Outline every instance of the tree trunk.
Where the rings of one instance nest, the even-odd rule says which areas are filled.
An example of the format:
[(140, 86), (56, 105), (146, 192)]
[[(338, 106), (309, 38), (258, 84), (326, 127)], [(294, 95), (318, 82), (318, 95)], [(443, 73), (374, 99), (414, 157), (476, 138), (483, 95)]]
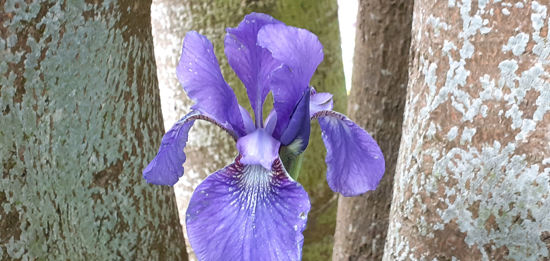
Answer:
[(186, 260), (185, 250), (172, 188), (147, 185), (140, 172), (156, 153), (162, 134), (162, 123), (149, 16), (150, 1), (99, 2), (79, 1), (22, 1), (0, 0), (0, 127), (0, 156), (2, 177), (0, 184), (0, 260), (108, 260), (115, 259), (138, 260)]
[[(337, 2), (333, 0), (319, 0), (296, 1), (292, 0), (228, 1), (213, 1), (208, 4), (197, 0), (154, 0), (152, 10), (153, 30), (162, 101), (166, 127), (170, 126), (187, 112), (192, 103), (183, 91), (176, 77), (175, 70), (181, 51), (181, 46), (185, 33), (191, 30), (195, 30), (205, 35), (212, 41), (225, 78), (235, 91), (240, 104), (251, 111), (245, 89), (227, 63), (223, 50), (223, 42), (226, 27), (236, 27), (245, 15), (253, 11), (267, 13), (288, 24), (308, 29), (318, 35), (325, 49), (325, 58), (311, 82), (320, 91), (329, 91), (335, 94), (335, 110), (345, 111), (346, 97), (341, 55), (337, 14)], [(308, 220), (303, 251), (303, 260), (327, 260), (331, 258), (332, 238), (334, 232), (337, 198), (326, 185), (324, 157), (325, 151), (318, 126), (314, 126), (310, 144), (304, 160), (299, 182), (303, 184), (310, 196), (312, 207)], [(237, 152), (232, 139), (226, 134), (215, 126), (199, 121), (191, 130), (186, 148), (187, 161), (184, 165), (185, 173), (182, 179), (175, 186), (182, 225), (184, 225), (185, 212), (191, 195), (195, 187), (209, 174), (225, 166), (233, 161)], [(264, 110), (270, 110), (272, 105), (267, 105)]]
[(366, 129), (377, 141), (384, 154), (386, 163), (386, 172), (378, 188), (359, 197), (340, 197), (339, 201), (333, 260), (382, 260), (390, 208), (393, 179), (399, 148), (408, 75), (408, 60), (413, 2), (409, 0), (364, 0), (359, 2), (353, 74), (351, 94), (348, 103), (348, 111), (350, 118)]
[(550, 220), (548, 212), (550, 208), (550, 50), (548, 6), (535, 1), (526, 1), (513, 4), (494, 1), (447, 1), (421, 0), (415, 2), (413, 23), (412, 58), (402, 141), (398, 159), (388, 235), (384, 256), (384, 260), (543, 260), (550, 257)]

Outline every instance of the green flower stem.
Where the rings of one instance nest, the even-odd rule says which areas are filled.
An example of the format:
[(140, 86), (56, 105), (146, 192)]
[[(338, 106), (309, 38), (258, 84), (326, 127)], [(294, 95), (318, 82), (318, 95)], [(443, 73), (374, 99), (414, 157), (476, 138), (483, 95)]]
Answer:
[(282, 146), (280, 150), (280, 156), (284, 166), (287, 171), (291, 177), (295, 180), (297, 180), (300, 173), (301, 168), (303, 159), (303, 153), (297, 153), (291, 149), (291, 146)]

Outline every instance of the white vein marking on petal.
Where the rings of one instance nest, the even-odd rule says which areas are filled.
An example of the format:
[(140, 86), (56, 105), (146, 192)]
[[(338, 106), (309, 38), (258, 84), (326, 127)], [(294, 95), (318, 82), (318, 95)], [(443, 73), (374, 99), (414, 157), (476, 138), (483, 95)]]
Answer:
[(240, 189), (238, 198), (241, 203), (241, 209), (251, 210), (253, 216), (255, 213), (257, 201), (264, 201), (269, 192), (272, 192), (272, 185), (276, 184), (269, 184), (277, 179), (272, 179), (273, 175), (270, 170), (265, 169), (260, 165), (245, 165), (242, 171), (236, 177), (238, 181), (237, 185)]

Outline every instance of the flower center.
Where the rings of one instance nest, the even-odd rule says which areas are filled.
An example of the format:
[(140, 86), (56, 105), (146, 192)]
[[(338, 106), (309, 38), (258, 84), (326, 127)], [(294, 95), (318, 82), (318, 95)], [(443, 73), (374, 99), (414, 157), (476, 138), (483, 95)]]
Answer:
[(265, 129), (261, 128), (250, 133), (245, 136), (238, 139), (237, 144), (237, 148), (239, 152), (242, 156), (241, 163), (248, 165), (253, 165), (258, 164), (271, 171), (271, 166), (274, 160), (278, 158), (278, 153), (280, 145), (280, 142), (272, 137)]

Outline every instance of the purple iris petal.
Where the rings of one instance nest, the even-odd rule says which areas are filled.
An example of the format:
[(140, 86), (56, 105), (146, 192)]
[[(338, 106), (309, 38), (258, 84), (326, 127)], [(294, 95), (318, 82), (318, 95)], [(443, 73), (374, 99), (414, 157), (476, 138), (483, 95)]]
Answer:
[(186, 159), (184, 148), (188, 139), (188, 133), (194, 122), (196, 119), (204, 120), (215, 124), (223, 129), (231, 135), (235, 140), (237, 137), (233, 130), (225, 128), (214, 119), (204, 115), (202, 115), (197, 111), (193, 111), (184, 116), (182, 119), (175, 123), (173, 127), (163, 136), (159, 150), (155, 157), (143, 171), (143, 176), (146, 181), (152, 184), (161, 185), (168, 185), (173, 186), (183, 174), (184, 170), (183, 165)]
[(186, 216), (186, 223), (190, 242), (199, 260), (230, 260), (257, 261), (300, 260), (303, 240), (302, 232), (305, 227), (310, 206), (308, 195), (301, 185), (291, 180), (284, 171), (279, 160), (275, 162), (272, 172), (258, 165), (242, 165), (238, 160), (234, 163), (211, 175), (197, 187), (191, 199)]
[(184, 170), (183, 165), (186, 159), (184, 150), (188, 137), (188, 133), (194, 122), (193, 116), (199, 115), (196, 111), (188, 114), (178, 122), (163, 136), (159, 150), (155, 157), (143, 171), (143, 176), (148, 183), (159, 185), (174, 185), (183, 174)]
[(332, 110), (333, 106), (333, 101), (332, 99), (333, 95), (329, 93), (316, 93), (313, 91), (310, 98), (310, 117), (311, 117), (316, 113), (320, 111), (324, 111), (324, 110), (328, 111)]
[(246, 133), (249, 133), (255, 130), (254, 122), (252, 120), (249, 113), (248, 112), (245, 108), (239, 105), (239, 108), (245, 129)]
[(277, 112), (278, 118), (278, 123), (274, 133), (275, 138), (279, 138), (283, 131), (286, 129), (290, 116), (301, 97), (303, 92), (308, 88), (310, 79), (317, 67), (323, 59), (323, 48), (317, 37), (312, 33), (304, 29), (297, 28), (280, 24), (270, 24), (261, 28), (258, 34), (258, 44), (270, 51), (275, 59), (281, 61), (284, 65), (272, 73), (271, 85), (274, 101), (274, 108)]
[(271, 169), (272, 164), (274, 160), (278, 158), (278, 153), (280, 145), (280, 142), (272, 137), (265, 129), (261, 128), (250, 133), (245, 136), (238, 139), (237, 144), (237, 148), (242, 156), (241, 162), (244, 164), (258, 164), (262, 165), (265, 169)]
[(339, 113), (331, 111), (321, 111), (313, 116), (318, 119), (322, 132), (322, 137), (327, 150), (326, 160), (327, 166), (327, 179), (329, 186), (333, 191), (338, 192), (345, 196), (354, 196), (376, 188), (384, 173), (385, 169), (385, 164), (383, 155), (379, 147), (376, 142), (368, 133), (345, 116)]
[(298, 28), (281, 24), (272, 24), (262, 27), (258, 33), (258, 44), (267, 49), (272, 53), (273, 58), (280, 61), (291, 68), (297, 79), (301, 85), (307, 85), (302, 88), (306, 88), (317, 67), (323, 59), (323, 47), (316, 35), (305, 29)]
[(183, 165), (186, 159), (184, 148), (188, 138), (188, 133), (194, 122), (193, 120), (176, 123), (163, 137), (159, 151), (156, 156), (143, 171), (143, 176), (148, 183), (159, 185), (174, 185), (183, 174), (184, 170)]
[(277, 114), (275, 110), (271, 110), (271, 111), (265, 121), (265, 129), (267, 133), (271, 135), (273, 132), (276, 126), (277, 120)]
[(300, 146), (297, 152), (300, 153), (304, 151), (307, 146), (309, 142), (310, 130), (310, 115), (309, 111), (310, 105), (310, 90), (306, 89), (302, 95), (302, 97), (296, 106), (293, 112), (287, 127), (281, 136), (280, 140), (282, 145), (288, 145), (296, 140), (300, 141)]
[(197, 103), (191, 109), (200, 111), (203, 114), (213, 118), (225, 128), (234, 130), (240, 137), (246, 133), (235, 94), (225, 81), (222, 75), (211, 43), (207, 38), (194, 31), (186, 33), (183, 45), (181, 57), (176, 71), (178, 79), (189, 97)]
[(277, 123), (273, 135), (275, 138), (279, 139), (287, 126), (293, 111), (300, 99), (302, 92), (307, 89), (307, 87), (303, 88), (301, 92), (297, 92), (298, 88), (293, 88), (294, 76), (288, 66), (284, 65), (272, 73), (271, 82), (271, 88), (273, 96), (273, 109), (277, 114)]
[(269, 87), (268, 76), (276, 67), (280, 66), (280, 62), (273, 59), (269, 51), (257, 45), (257, 35), (260, 28), (267, 24), (276, 24), (281, 22), (268, 15), (259, 13), (251, 13), (244, 18), (237, 28), (228, 28), (225, 40), (225, 53), (228, 59), (228, 62), (238, 76), (245, 85), (251, 105), (255, 113), (256, 123), (258, 127), (262, 127), (262, 109), (264, 101), (269, 91)]

